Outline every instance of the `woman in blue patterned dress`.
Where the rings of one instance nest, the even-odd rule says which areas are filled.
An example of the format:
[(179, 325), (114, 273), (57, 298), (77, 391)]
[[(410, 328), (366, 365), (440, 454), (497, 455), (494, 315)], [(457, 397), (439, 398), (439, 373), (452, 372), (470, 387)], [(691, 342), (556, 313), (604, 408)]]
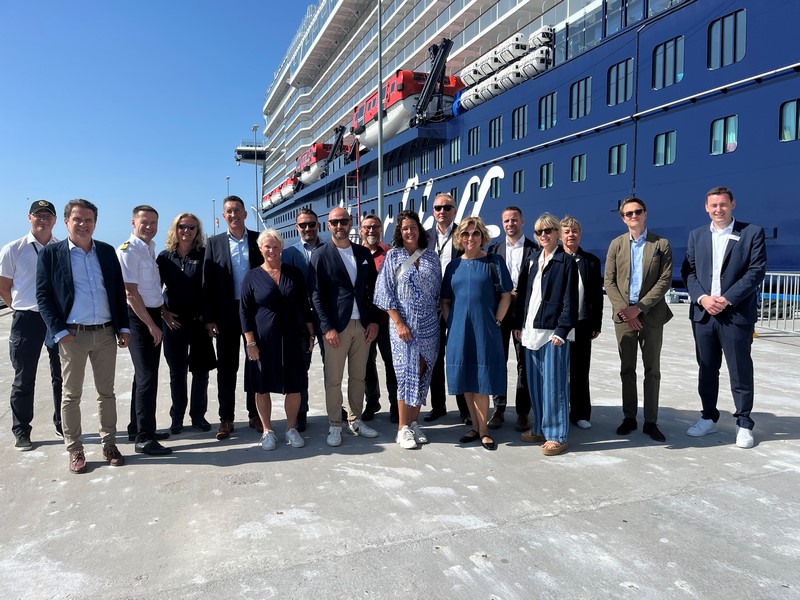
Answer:
[(439, 300), (441, 281), (441, 268), (438, 256), (430, 249), (418, 215), (413, 211), (402, 211), (398, 216), (392, 241), (392, 248), (386, 255), (377, 280), (374, 304), (388, 313), (391, 319), (390, 334), (393, 360), (398, 386), (398, 433), (395, 441), (403, 448), (412, 449), (429, 441), (417, 421), (421, 407), (425, 402), (439, 349)]
[(490, 235), (481, 218), (473, 216), (461, 221), (453, 235), (455, 247), (464, 250), (464, 254), (450, 262), (446, 268), (442, 284), (442, 314), (448, 328), (446, 347), (446, 377), (450, 394), (464, 394), (473, 426), (460, 440), (461, 444), (478, 441), (488, 450), (496, 450), (496, 444), (487, 431), (489, 395), (502, 393), (506, 386), (507, 373), (500, 326), (510, 305), (512, 281), (504, 260), (496, 260), (496, 255), (487, 255), (483, 248), (490, 240)]

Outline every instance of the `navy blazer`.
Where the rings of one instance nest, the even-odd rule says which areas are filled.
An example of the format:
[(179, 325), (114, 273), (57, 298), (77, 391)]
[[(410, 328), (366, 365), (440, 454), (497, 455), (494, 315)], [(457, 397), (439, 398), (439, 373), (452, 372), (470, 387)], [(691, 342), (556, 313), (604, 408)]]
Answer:
[[(531, 255), (538, 247), (536, 243), (523, 236), (523, 252), (520, 269), (520, 275)], [(495, 254), (503, 258), (503, 262), (506, 262), (506, 237), (502, 236), (501, 240), (489, 246), (487, 254)], [(516, 307), (516, 302), (512, 302), (503, 320), (507, 324), (511, 324), (512, 328), (515, 321)], [(514, 293), (518, 292), (515, 288)]]
[(577, 264), (579, 273), (584, 289), (584, 300), (586, 307), (586, 319), (592, 331), (600, 333), (603, 314), (603, 280), (601, 272), (600, 259), (595, 255), (585, 251), (580, 246), (573, 257)]
[[(731, 322), (735, 324), (754, 324), (757, 320), (757, 301), (759, 290), (766, 272), (766, 249), (763, 229), (755, 225), (735, 220), (732, 233), (726, 245), (720, 276), (721, 295), (725, 297), (730, 304), (720, 315), (730, 315)], [(687, 253), (682, 265), (682, 277), (692, 300), (690, 307), (690, 318), (694, 321), (703, 322), (710, 316), (696, 300), (703, 295), (710, 295), (713, 272), (713, 247), (710, 225), (706, 225), (693, 230), (689, 235)]]
[[(57, 243), (46, 245), (39, 252), (36, 278), (37, 286), (37, 300), (40, 313), (49, 331), (54, 335), (67, 329), (67, 318), (74, 304), (75, 292), (68, 240), (63, 240)], [(103, 284), (105, 288), (111, 313), (111, 320), (114, 331), (118, 334), (121, 329), (130, 329), (125, 287), (119, 262), (114, 247), (106, 243), (94, 240), (94, 245), (103, 276)]]
[[(557, 336), (565, 340), (578, 321), (578, 272), (576, 261), (559, 245), (555, 250), (552, 258), (545, 268), (542, 275), (542, 301), (533, 322), (534, 328), (554, 331)], [(530, 256), (527, 263), (522, 266), (519, 276), (516, 312), (517, 318), (515, 329), (522, 330), (526, 321), (533, 285), (538, 269), (538, 261), (543, 250), (539, 249)]]
[[(202, 314), (204, 323), (216, 323), (219, 327), (239, 323), (239, 312), (235, 298), (234, 283), (228, 234), (227, 230), (209, 238), (207, 242), (203, 265), (202, 302)], [(257, 243), (258, 233), (247, 229), (249, 259), (250, 269), (260, 266), (264, 260)]]
[(351, 281), (343, 260), (336, 246), (332, 242), (324, 245), (312, 253), (309, 271), (309, 293), (319, 322), (320, 330), (323, 335), (333, 329), (340, 333), (345, 329), (351, 318), (354, 301), (358, 308), (361, 323), (365, 328), (371, 323), (378, 323), (377, 309), (372, 303), (377, 274), (373, 258), (368, 248), (355, 244), (351, 244), (357, 267), (355, 286)]

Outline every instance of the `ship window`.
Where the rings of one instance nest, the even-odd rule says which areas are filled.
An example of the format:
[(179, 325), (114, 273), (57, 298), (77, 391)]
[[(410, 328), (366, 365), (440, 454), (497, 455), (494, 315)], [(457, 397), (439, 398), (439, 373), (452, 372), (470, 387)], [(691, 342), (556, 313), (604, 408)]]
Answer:
[(606, 25), (605, 32), (606, 36), (612, 35), (622, 28), (623, 4), (623, 0), (606, 0)]
[(361, 190), (361, 194), (364, 195), (368, 193), (368, 181), (366, 177), (365, 177), (360, 180)]
[(490, 120), (489, 125), (489, 148), (498, 148), (502, 143), (502, 115)]
[(676, 131), (669, 131), (655, 136), (654, 143), (654, 166), (663, 166), (673, 164), (676, 158)]
[(451, 197), (452, 197), (455, 204), (457, 204), (458, 200), (458, 193), (459, 191), (457, 187), (453, 187), (455, 188), (451, 188), (450, 193)]
[(520, 194), (524, 193), (524, 170), (518, 170), (513, 173), (512, 184), (512, 190), (514, 194)]
[(645, 0), (627, 0), (626, 13), (626, 26), (629, 26), (644, 19)]
[(581, 154), (573, 157), (571, 163), (571, 182), (583, 182), (586, 178), (586, 154)]
[(420, 208), (423, 213), (427, 211), (427, 205), (428, 197), (427, 195), (423, 195), (421, 201), (421, 206)]
[(557, 92), (553, 92), (540, 98), (539, 103), (539, 130), (546, 130), (554, 127), (557, 121), (556, 104), (557, 96)]
[(738, 116), (734, 115), (712, 121), (710, 135), (710, 155), (717, 155), (734, 152), (737, 148), (738, 130)]
[(394, 217), (393, 216), (393, 206), (390, 202), (387, 207), (388, 214), (386, 215), (390, 218)]
[(414, 211), (415, 209), (415, 200), (414, 198), (410, 198), (408, 201), (408, 210)]
[(521, 139), (527, 136), (528, 118), (528, 105), (524, 105), (517, 108), (512, 111), (512, 140), (516, 140)]
[(478, 198), (479, 190), (479, 182), (471, 182), (469, 189), (469, 201), (476, 202)]
[(392, 168), (391, 167), (386, 170), (386, 182), (388, 186), (390, 186), (394, 184), (394, 172)]
[(408, 165), (408, 177), (411, 178), (415, 175), (416, 175), (416, 158), (412, 156), (408, 160), (407, 167)]
[(591, 110), (591, 77), (587, 77), (572, 84), (570, 88), (570, 119), (575, 120), (587, 116)]
[(744, 10), (740, 10), (712, 22), (708, 29), (708, 52), (707, 63), (708, 69), (714, 70), (738, 62), (744, 58), (746, 47), (746, 19)]
[(627, 144), (621, 144), (610, 147), (609, 151), (608, 168), (608, 174), (613, 176), (614, 175), (624, 174), (626, 172), (627, 154)]
[(402, 212), (403, 210), (403, 205), (402, 201), (399, 201), (397, 204), (397, 210), (398, 214)]
[(653, 61), (652, 84), (653, 89), (658, 90), (678, 83), (683, 79), (684, 73), (684, 36), (679, 36), (656, 46), (653, 52)]
[(544, 189), (549, 188), (553, 186), (553, 162), (548, 162), (550, 163), (545, 163), (540, 166), (540, 188)]
[(675, 4), (676, 4), (675, 0), (648, 0), (648, 16), (651, 17), (657, 14), (666, 10)]
[(479, 126), (476, 126), (468, 130), (468, 155), (472, 156), (478, 154), (480, 147), (480, 133)]
[(800, 99), (795, 99), (782, 104), (780, 108), (780, 123), (779, 128), (780, 134), (780, 142), (800, 140)]
[(397, 164), (395, 168), (396, 172), (396, 178), (398, 182), (398, 183), (402, 181), (404, 177), (404, 166), (402, 162), (401, 162)]
[(630, 58), (609, 68), (607, 84), (607, 102), (608, 106), (613, 106), (622, 103), (631, 99), (633, 90), (633, 59)]
[(500, 181), (501, 181), (499, 177), (495, 177), (490, 180), (490, 198), (500, 198)]
[(444, 156), (443, 143), (436, 146), (434, 153), (434, 170), (441, 170), (443, 167), (443, 154)]
[(424, 151), (420, 156), (420, 170), (421, 174), (427, 174), (430, 169), (430, 154), (428, 151)]
[(460, 137), (456, 137), (450, 140), (450, 163), (455, 164), (459, 162), (461, 153), (460, 146)]

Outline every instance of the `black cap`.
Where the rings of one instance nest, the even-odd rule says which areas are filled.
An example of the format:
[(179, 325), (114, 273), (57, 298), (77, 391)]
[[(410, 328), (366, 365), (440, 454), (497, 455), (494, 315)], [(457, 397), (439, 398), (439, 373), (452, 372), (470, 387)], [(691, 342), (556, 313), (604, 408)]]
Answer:
[(55, 207), (52, 203), (45, 200), (38, 200), (33, 202), (29, 210), (29, 214), (34, 214), (41, 210), (46, 210), (56, 216), (56, 211)]

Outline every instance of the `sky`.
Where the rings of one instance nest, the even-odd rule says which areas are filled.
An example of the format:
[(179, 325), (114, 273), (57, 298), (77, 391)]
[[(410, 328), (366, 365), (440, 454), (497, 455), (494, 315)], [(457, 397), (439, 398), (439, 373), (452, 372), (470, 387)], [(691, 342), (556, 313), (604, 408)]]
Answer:
[(118, 246), (131, 235), (131, 209), (138, 204), (150, 204), (160, 212), (160, 231), (155, 240), (161, 249), (172, 217), (185, 210), (199, 215), (207, 233), (213, 233), (213, 200), (223, 228), (221, 200), (227, 193), (226, 177), (230, 176), (230, 193), (243, 197), (248, 207), (248, 227), (257, 226), (250, 205), (258, 206), (255, 166), (234, 162), (235, 148), (243, 141), (253, 142), (252, 125), (264, 126), (262, 110), (266, 90), (311, 2), (304, 0), (280, 4), (282, 26), (275, 22), (275, 0), (137, 0), (131, 3), (118, 0), (0, 0), (0, 202), (5, 217), (0, 221), (0, 245), (24, 235), (30, 228), (26, 217), (31, 201), (45, 199), (55, 203), (58, 215), (55, 236), (64, 239), (63, 207), (70, 198), (85, 198), (99, 206), (95, 238)]

